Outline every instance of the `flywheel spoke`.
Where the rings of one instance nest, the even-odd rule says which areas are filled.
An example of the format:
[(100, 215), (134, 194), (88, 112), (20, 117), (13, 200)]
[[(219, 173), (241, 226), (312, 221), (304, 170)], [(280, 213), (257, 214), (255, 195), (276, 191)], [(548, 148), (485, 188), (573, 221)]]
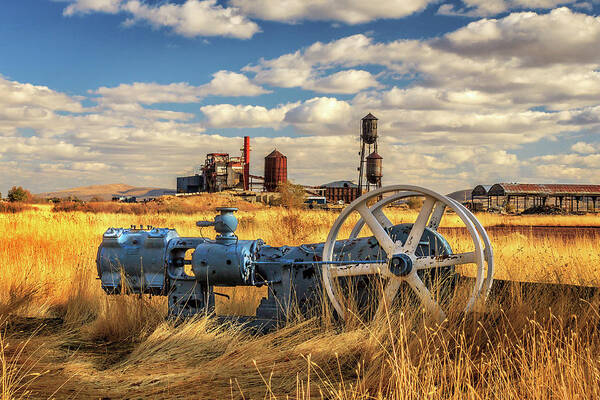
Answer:
[(394, 299), (399, 289), (402, 282), (400, 279), (395, 278), (391, 278), (386, 285), (383, 291), (383, 295), (379, 302), (377, 311), (377, 315), (383, 315), (387, 307), (388, 311), (391, 307)]
[(403, 252), (409, 254), (414, 254), (419, 244), (421, 238), (423, 234), (427, 223), (432, 212), (435, 201), (432, 197), (427, 196), (424, 202), (421, 210), (412, 228), (402, 249)]
[(431, 216), (429, 221), (428, 228), (432, 229), (437, 231), (441, 222), (441, 220), (444, 214), (446, 207), (444, 203), (440, 201), (436, 201), (433, 212)]
[(446, 318), (445, 314), (438, 303), (434, 300), (430, 292), (421, 280), (416, 273), (411, 273), (406, 277), (406, 281), (411, 287), (415, 293), (419, 298), (424, 308), (440, 322), (442, 322)]
[(370, 263), (366, 264), (359, 264), (339, 266), (333, 266), (328, 268), (332, 277), (346, 277), (350, 276), (373, 275), (383, 273), (388, 269), (387, 264), (383, 263)]
[(466, 253), (453, 254), (442, 256), (433, 256), (417, 257), (414, 263), (414, 267), (418, 270), (429, 269), (458, 265), (463, 264), (476, 263), (476, 257), (474, 252), (468, 252)]
[(384, 228), (389, 228), (393, 227), (393, 224), (384, 213), (382, 208), (380, 208), (373, 211), (373, 214), (375, 217)]
[(395, 243), (390, 237), (381, 224), (369, 209), (365, 203), (357, 205), (357, 210), (367, 225), (373, 233), (375, 237), (379, 243), (381, 247), (386, 253), (388, 257), (394, 254), (395, 247)]

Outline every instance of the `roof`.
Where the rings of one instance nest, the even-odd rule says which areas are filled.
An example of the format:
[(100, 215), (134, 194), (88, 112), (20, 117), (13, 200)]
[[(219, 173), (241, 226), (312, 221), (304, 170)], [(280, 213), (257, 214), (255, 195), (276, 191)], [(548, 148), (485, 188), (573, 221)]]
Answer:
[(368, 158), (366, 159), (382, 159), (382, 158), (378, 153), (374, 152), (372, 153), (366, 157)]
[(492, 185), (478, 185), (472, 190), (471, 195), (472, 197), (479, 196), (486, 196)]
[(565, 195), (594, 196), (600, 196), (600, 185), (561, 184), (531, 184), (509, 183), (499, 183), (493, 185), (488, 191), (488, 195), (498, 196), (511, 195), (552, 195), (550, 196)]
[(266, 158), (286, 158), (286, 156), (281, 153), (276, 149), (274, 149), (270, 154), (265, 157)]
[(358, 185), (351, 181), (343, 180), (338, 180), (340, 181), (335, 181), (325, 184), (321, 185), (321, 187), (328, 188), (346, 188), (344, 187), (356, 188), (359, 186)]
[(368, 113), (364, 118), (363, 116), (362, 120), (378, 120), (375, 116), (370, 113)]

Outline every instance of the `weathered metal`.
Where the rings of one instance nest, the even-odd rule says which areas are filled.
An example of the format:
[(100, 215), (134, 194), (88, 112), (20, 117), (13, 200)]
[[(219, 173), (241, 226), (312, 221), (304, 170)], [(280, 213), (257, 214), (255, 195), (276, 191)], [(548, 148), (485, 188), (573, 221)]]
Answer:
[(283, 183), (287, 182), (287, 157), (275, 149), (275, 150), (265, 157), (264, 185), (266, 191), (276, 191), (278, 186)]
[[(336, 259), (333, 251), (336, 239), (343, 224), (352, 213), (357, 211), (361, 217), (350, 234), (350, 238), (356, 238), (366, 224), (387, 256), (386, 262), (379, 265), (378, 274), (390, 278), (383, 292), (384, 304), (391, 304), (403, 282), (407, 283), (420, 299), (426, 309), (440, 320), (446, 317), (439, 302), (434, 299), (430, 291), (423, 282), (423, 276), (416, 272), (425, 270), (433, 271), (461, 264), (475, 263), (477, 267), (476, 276), (472, 290), (464, 308), (465, 312), (470, 311), (477, 301), (484, 300), (489, 292), (493, 279), (493, 253), (490, 241), (484, 228), (464, 206), (450, 198), (420, 187), (404, 185), (396, 185), (379, 189), (365, 194), (343, 210), (331, 229), (323, 250), (323, 261), (330, 261)], [(466, 226), (473, 242), (474, 251), (453, 255), (448, 243), (440, 236), (443, 252), (437, 245), (434, 251), (423, 252), (422, 242), (429, 232), (436, 231), (446, 208), (453, 210)], [(388, 233), (393, 225), (383, 212), (383, 207), (401, 199), (420, 195), (425, 198), (423, 206), (414, 224), (406, 225), (403, 234), (403, 240), (399, 241)], [(342, 306), (346, 301), (334, 280), (339, 274), (335, 267), (323, 267), (323, 281), (330, 300), (339, 315), (344, 316), (346, 307)], [(356, 266), (366, 275), (376, 273), (372, 264), (367, 272), (362, 265)], [(366, 206), (369, 202), (382, 196), (386, 196), (371, 207)], [(396, 266), (401, 273), (395, 273), (391, 266)], [(349, 274), (346, 267), (345, 274)]]
[(377, 184), (380, 182), (383, 175), (382, 172), (382, 157), (378, 153), (374, 152), (367, 157), (367, 174), (366, 174), (368, 182), (372, 184)]
[(559, 184), (531, 184), (509, 183), (498, 183), (493, 185), (492, 185), (487, 194), (491, 196), (522, 195), (539, 195), (541, 194), (551, 196), (600, 196), (600, 185)]
[[(382, 158), (377, 154), (378, 148), (377, 137), (378, 139), (377, 126), (378, 119), (370, 113), (361, 120), (360, 131), (360, 163), (358, 169), (359, 173), (358, 182), (358, 196), (373, 189), (381, 188), (382, 183), (381, 179), (382, 175)], [(375, 154), (379, 159), (374, 158)]]
[(250, 136), (244, 136), (244, 146), (242, 150), (243, 152), (243, 180), (244, 190), (250, 190)]
[(471, 198), (480, 197), (484, 197), (488, 195), (488, 192), (492, 185), (478, 185), (472, 190), (471, 194)]
[(349, 204), (350, 203), (359, 197), (358, 185), (350, 181), (334, 181), (320, 186), (320, 188), (324, 189), (324, 195), (329, 203), (336, 203), (341, 202)]
[(368, 144), (372, 144), (376, 142), (378, 134), (377, 129), (377, 123), (378, 119), (369, 112), (365, 117), (362, 118), (361, 123), (362, 127), (362, 131), (361, 135), (364, 142)]
[[(484, 300), (491, 285), (493, 266), (491, 247), (485, 231), (472, 214), (457, 202), (426, 189), (410, 186), (395, 186), (374, 191), (358, 199), (342, 212), (332, 228), (326, 243), (274, 247), (266, 245), (262, 240), (239, 240), (234, 233), (237, 226), (233, 208), (221, 208), (213, 221), (199, 221), (198, 227), (213, 227), (218, 234), (215, 240), (201, 237), (180, 237), (175, 230), (151, 228), (109, 229), (104, 235), (97, 257), (97, 267), (103, 290), (110, 294), (126, 290), (131, 293), (148, 293), (168, 296), (169, 316), (184, 317), (213, 311), (215, 288), (222, 286), (268, 286), (268, 296), (262, 300), (256, 311), (255, 324), (270, 325), (287, 319), (294, 310), (303, 313), (316, 312), (323, 292), (323, 285), (339, 317), (344, 318), (345, 314), (340, 288), (358, 284), (352, 298), (368, 316), (392, 301), (402, 282), (406, 282), (422, 302), (426, 309), (439, 318), (444, 316), (441, 306), (431, 296), (433, 277), (454, 275), (454, 265), (469, 263), (477, 264), (477, 277), (465, 310), (470, 310), (477, 300)], [(446, 207), (451, 208), (463, 221), (473, 240), (473, 252), (453, 254), (449, 244), (436, 230)], [(383, 212), (382, 207), (405, 196), (425, 195), (424, 206), (414, 224), (393, 225)], [(348, 239), (336, 240), (341, 226), (351, 212), (358, 212), (362, 217)], [(365, 292), (374, 285), (373, 276), (389, 281), (379, 301), (365, 302), (370, 297)], [(365, 222), (375, 235), (370, 237), (357, 237)], [(366, 207), (367, 202), (384, 194), (390, 194), (370, 208)]]

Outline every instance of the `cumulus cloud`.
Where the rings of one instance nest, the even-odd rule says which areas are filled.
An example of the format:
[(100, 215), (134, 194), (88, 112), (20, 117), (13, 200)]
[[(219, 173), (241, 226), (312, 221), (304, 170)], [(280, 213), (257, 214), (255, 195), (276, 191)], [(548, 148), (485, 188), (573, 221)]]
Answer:
[(191, 103), (198, 102), (206, 96), (226, 96), (230, 97), (249, 96), (256, 96), (270, 92), (251, 82), (245, 75), (229, 71), (222, 70), (215, 73), (212, 80), (207, 84), (199, 86), (194, 86), (184, 82), (168, 84), (148, 83), (137, 82), (132, 84), (122, 84), (112, 88), (102, 87), (92, 92), (100, 95), (105, 99), (114, 103), (140, 103), (145, 104), (168, 103)]
[(596, 144), (583, 142), (578, 142), (571, 146), (571, 150), (581, 154), (589, 154), (596, 153), (600, 152), (600, 144)]
[(285, 122), (292, 124), (302, 132), (314, 134), (318, 133), (325, 134), (333, 134), (342, 135), (350, 133), (349, 127), (352, 126), (353, 117), (352, 108), (347, 102), (328, 97), (318, 97), (306, 101), (288, 111), (285, 116)]
[(82, 111), (83, 108), (79, 101), (63, 93), (54, 91), (45, 86), (36, 85), (7, 80), (0, 75), (0, 100), (1, 108), (8, 108), (12, 106), (26, 106), (30, 110), (35, 107), (45, 108), (52, 110), (58, 110), (76, 112)]
[(123, 13), (129, 15), (124, 25), (130, 25), (141, 22), (147, 23), (156, 28), (170, 28), (176, 33), (186, 37), (209, 36), (221, 36), (245, 39), (250, 38), (260, 30), (257, 24), (250, 20), (235, 7), (224, 7), (218, 4), (216, 0), (186, 0), (183, 4), (170, 2), (162, 3), (158, 5), (151, 5), (139, 0), (75, 0), (64, 9), (63, 14), (69, 16), (76, 14), (87, 14), (93, 12), (101, 12), (114, 14)]
[(585, 9), (589, 9), (592, 5), (587, 2), (576, 0), (462, 0), (461, 7), (451, 3), (446, 3), (441, 5), (438, 10), (438, 14), (444, 15), (457, 16), (483, 17), (497, 15), (512, 10), (535, 9), (551, 9), (561, 5), (565, 5), (569, 4), (576, 8)]
[(231, 0), (231, 4), (239, 8), (244, 13), (263, 20), (290, 22), (305, 20), (336, 21), (352, 24), (366, 23), (378, 19), (390, 19), (401, 18), (424, 10), (428, 4), (435, 2), (431, 0), (373, 0), (369, 2), (357, 0), (291, 0), (287, 1), (269, 0)]
[(295, 104), (282, 105), (276, 108), (270, 109), (261, 106), (243, 105), (218, 104), (204, 106), (200, 109), (205, 116), (207, 122), (207, 126), (215, 128), (249, 128), (264, 127), (279, 128), (282, 124), (286, 114)]
[(88, 14), (94, 12), (110, 13), (112, 14), (117, 13), (120, 9), (121, 4), (123, 0), (76, 0), (69, 4), (63, 11), (63, 15), (67, 16), (71, 16), (77, 14)]
[(278, 129), (283, 126), (291, 126), (299, 132), (315, 135), (346, 135), (350, 133), (350, 128), (353, 120), (357, 119), (357, 115), (354, 115), (350, 104), (332, 97), (315, 97), (302, 102), (284, 104), (271, 109), (261, 106), (221, 104), (204, 106), (200, 108), (206, 119), (206, 126), (214, 128), (247, 128), (268, 127)]
[(301, 86), (304, 88), (316, 92), (325, 93), (353, 94), (369, 88), (378, 86), (378, 83), (369, 71), (351, 69), (337, 72), (330, 75), (312, 80)]
[(532, 67), (547, 66), (558, 63), (563, 64), (594, 63), (600, 61), (600, 18), (573, 12), (565, 7), (552, 10), (549, 14), (538, 14), (534, 12), (515, 13), (500, 19), (484, 19), (470, 23), (466, 26), (446, 35), (440, 39), (432, 41), (432, 46), (470, 58), (514, 60), (518, 60), (520, 65)]

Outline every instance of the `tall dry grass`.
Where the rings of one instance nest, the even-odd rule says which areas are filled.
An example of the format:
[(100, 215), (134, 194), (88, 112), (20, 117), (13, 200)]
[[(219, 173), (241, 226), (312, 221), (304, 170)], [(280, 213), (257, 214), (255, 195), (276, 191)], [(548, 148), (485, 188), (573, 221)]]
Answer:
[[(15, 214), (0, 214), (0, 316), (19, 333), (25, 318), (60, 318), (62, 324), (54, 329), (37, 331), (33, 334), (51, 350), (49, 355), (40, 359), (37, 369), (49, 371), (28, 387), (28, 396), (48, 398), (60, 387), (57, 397), (96, 398), (100, 397), (207, 398), (240, 398), (431, 399), (600, 398), (599, 300), (595, 297), (583, 300), (555, 293), (522, 293), (515, 288), (490, 302), (487, 314), (464, 320), (456, 312), (441, 327), (429, 324), (417, 311), (393, 310), (387, 319), (335, 326), (318, 319), (298, 320), (278, 331), (261, 336), (211, 318), (197, 318), (176, 326), (164, 319), (166, 304), (163, 297), (105, 296), (96, 280), (95, 257), (102, 233), (110, 226), (149, 225), (176, 228), (182, 236), (215, 236), (211, 229), (197, 230), (195, 220), (212, 218), (216, 213), (207, 210), (190, 215), (163, 213), (142, 215), (72, 212), (53, 212), (48, 206)], [(518, 233), (494, 234), (493, 240), (499, 278), (596, 284), (600, 282), (598, 236), (542, 237)], [(270, 245), (292, 245), (323, 241), (337, 215), (326, 211), (305, 212), (275, 208), (239, 213), (238, 235), (243, 239), (263, 238)], [(480, 218), (487, 225), (546, 225), (557, 220), (563, 225), (600, 225), (597, 216), (587, 216), (578, 223), (575, 217), (509, 217), (493, 215)], [(231, 295), (232, 302), (217, 296), (217, 311), (244, 314), (266, 293), (221, 287), (218, 291)], [(468, 249), (469, 239), (460, 231), (451, 231), (447, 236), (455, 250)], [(413, 222), (415, 212), (395, 210), (390, 217), (395, 222)], [(454, 216), (447, 215), (443, 226), (458, 226)], [(356, 217), (343, 227), (343, 234), (348, 235)], [(2, 340), (12, 346), (18, 340), (10, 335)], [(14, 353), (2, 352), (4, 361), (14, 359)], [(12, 390), (12, 398), (24, 391)]]

